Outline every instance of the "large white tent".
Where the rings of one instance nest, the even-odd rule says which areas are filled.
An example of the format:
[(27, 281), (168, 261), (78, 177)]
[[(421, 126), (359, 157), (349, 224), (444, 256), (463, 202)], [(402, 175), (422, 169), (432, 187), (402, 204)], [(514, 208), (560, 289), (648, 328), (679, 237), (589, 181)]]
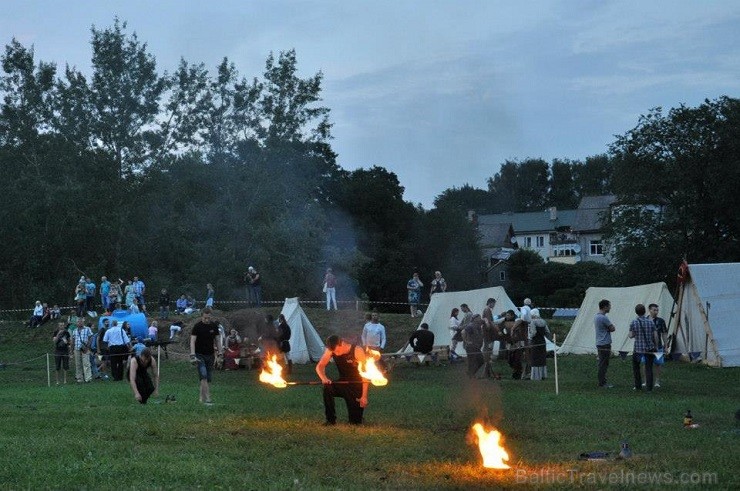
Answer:
[(733, 367), (740, 366), (740, 336), (738, 314), (740, 307), (740, 263), (725, 263), (723, 264), (694, 264), (688, 266), (688, 276), (679, 294), (679, 306), (676, 324), (670, 329), (674, 337), (672, 352), (689, 355), (692, 360), (700, 359), (707, 364), (720, 367)]
[[(518, 313), (518, 310), (503, 288), (499, 286), (473, 290), (437, 293), (433, 294), (429, 305), (420, 323), (427, 323), (435, 336), (435, 345), (449, 345), (451, 340), (449, 325), (450, 314), (453, 308), (459, 308), (461, 304), (466, 303), (473, 313), (481, 314), (488, 299), (492, 298), (496, 300), (494, 315), (510, 309)], [(456, 350), (458, 354), (465, 355), (464, 347), (459, 343)], [(462, 319), (462, 312), (457, 318)]]
[(632, 351), (634, 342), (628, 336), (630, 322), (636, 317), (635, 308), (637, 304), (644, 304), (646, 308), (649, 304), (654, 303), (659, 306), (659, 314), (668, 324), (674, 304), (674, 300), (665, 283), (657, 283), (628, 287), (591, 287), (587, 289), (586, 295), (570, 330), (562, 345), (557, 352), (561, 354), (596, 354), (594, 318), (599, 309), (598, 304), (603, 299), (609, 300), (611, 304), (611, 311), (607, 315), (616, 329), (612, 334), (612, 353)]
[(290, 359), (295, 363), (299, 363), (304, 364), (310, 361), (318, 361), (322, 355), (325, 349), (323, 341), (306, 315), (299, 303), (298, 298), (286, 298), (282, 309), (281, 314), (285, 316), (287, 322), (291, 329), (290, 346), (291, 344)]

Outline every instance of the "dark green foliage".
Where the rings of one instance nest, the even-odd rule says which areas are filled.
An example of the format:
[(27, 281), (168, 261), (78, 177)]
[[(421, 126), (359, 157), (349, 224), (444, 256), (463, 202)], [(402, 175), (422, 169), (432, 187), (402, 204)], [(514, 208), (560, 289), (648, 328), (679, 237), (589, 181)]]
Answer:
[(740, 100), (723, 97), (692, 108), (682, 106), (672, 109), (666, 114), (657, 108), (641, 118), (637, 126), (616, 140), (612, 147), (615, 163), (615, 189), (621, 205), (613, 219), (609, 237), (616, 247), (615, 258), (625, 276), (637, 281), (662, 279), (673, 280), (675, 269), (683, 256), (691, 263), (737, 261), (740, 256), (740, 222), (737, 211), (740, 201), (736, 188), (740, 178)]

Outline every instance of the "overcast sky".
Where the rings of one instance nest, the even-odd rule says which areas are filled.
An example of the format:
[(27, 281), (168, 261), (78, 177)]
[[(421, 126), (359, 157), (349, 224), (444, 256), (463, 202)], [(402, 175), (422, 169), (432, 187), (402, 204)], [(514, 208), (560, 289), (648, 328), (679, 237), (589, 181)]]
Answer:
[(492, 0), (252, 1), (59, 1), (3, 0), (0, 30), (5, 45), (15, 36), (23, 45), (34, 45), (37, 59), (73, 65), (89, 74), (91, 26), (108, 27), (116, 14), (148, 45), (161, 70), (173, 71), (181, 57), (213, 67), (226, 55), (245, 77), (261, 76), (268, 53), (296, 48), (301, 77), (324, 72), (324, 104), (331, 109), (334, 139), (332, 144), (345, 170), (380, 165), (396, 173), (405, 189), (404, 199), (428, 207), (443, 190), (468, 183), (482, 189), (506, 159), (553, 158), (579, 159), (605, 152), (614, 135), (626, 132), (652, 107), (696, 106), (707, 98), (740, 95), (740, 2), (736, 0), (696, 1), (496, 1)]

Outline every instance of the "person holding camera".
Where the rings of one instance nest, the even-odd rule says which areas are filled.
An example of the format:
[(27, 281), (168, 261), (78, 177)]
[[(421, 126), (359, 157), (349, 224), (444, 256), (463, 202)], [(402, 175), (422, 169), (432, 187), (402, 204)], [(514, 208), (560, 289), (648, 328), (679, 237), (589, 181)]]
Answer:
[(60, 322), (57, 329), (54, 334), (52, 339), (54, 346), (54, 353), (56, 372), (56, 385), (60, 385), (59, 376), (60, 373), (63, 369), (63, 383), (67, 384), (67, 372), (69, 369), (69, 349), (71, 342), (71, 337), (69, 332), (66, 327), (65, 323)]
[(83, 318), (77, 318), (76, 327), (72, 335), (74, 348), (74, 358), (76, 374), (76, 379), (78, 383), (89, 383), (92, 379), (92, 374), (89, 354), (91, 342), (93, 334), (89, 327), (84, 326)]

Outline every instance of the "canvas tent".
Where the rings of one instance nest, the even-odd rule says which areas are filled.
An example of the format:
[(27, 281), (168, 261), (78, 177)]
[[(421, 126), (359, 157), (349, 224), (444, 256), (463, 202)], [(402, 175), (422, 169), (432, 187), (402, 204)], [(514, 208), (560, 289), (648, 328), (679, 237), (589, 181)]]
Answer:
[(299, 363), (304, 364), (310, 361), (318, 361), (324, 352), (324, 343), (301, 307), (297, 298), (286, 298), (282, 309), (281, 314), (285, 316), (287, 322), (291, 329), (290, 346), (291, 344), (290, 359), (295, 363)]
[(676, 323), (670, 328), (674, 338), (671, 351), (689, 356), (691, 360), (701, 359), (706, 364), (719, 367), (733, 367), (740, 366), (740, 334), (738, 330), (738, 308), (740, 308), (740, 263), (727, 263), (723, 264), (700, 264), (688, 265), (688, 275), (679, 293), (679, 304)]
[[(449, 325), (450, 314), (453, 308), (459, 308), (461, 304), (466, 303), (473, 313), (481, 314), (488, 298), (493, 298), (497, 301), (493, 313), (498, 314), (503, 311), (511, 309), (518, 313), (518, 310), (503, 288), (499, 286), (467, 291), (435, 293), (432, 297), (427, 309), (420, 323), (427, 323), (435, 336), (435, 345), (449, 345), (451, 340)], [(456, 352), (464, 356), (465, 352), (461, 342), (457, 347)], [(462, 320), (462, 313), (457, 317)]]
[(594, 318), (599, 309), (598, 304), (603, 299), (609, 300), (611, 304), (611, 311), (607, 315), (617, 329), (612, 334), (612, 353), (632, 351), (634, 342), (628, 336), (630, 322), (636, 317), (635, 306), (640, 303), (647, 306), (652, 303), (658, 304), (660, 315), (668, 324), (674, 303), (673, 298), (664, 282), (657, 283), (628, 287), (591, 287), (587, 289), (586, 295), (570, 330), (567, 336), (558, 351), (559, 354), (596, 354)]

